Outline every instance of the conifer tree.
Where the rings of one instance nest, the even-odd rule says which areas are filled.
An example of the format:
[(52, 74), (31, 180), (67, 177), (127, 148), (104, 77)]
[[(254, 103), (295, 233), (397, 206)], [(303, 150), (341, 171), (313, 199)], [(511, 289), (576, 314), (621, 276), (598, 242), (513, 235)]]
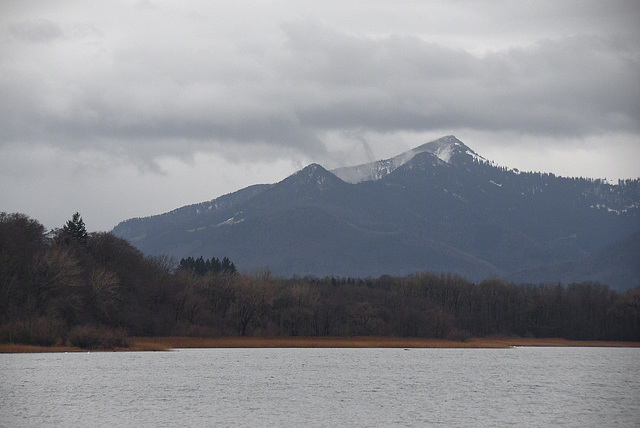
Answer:
[(72, 217), (65, 225), (62, 230), (67, 236), (75, 240), (82, 245), (86, 244), (88, 236), (84, 222), (80, 214), (77, 211)]

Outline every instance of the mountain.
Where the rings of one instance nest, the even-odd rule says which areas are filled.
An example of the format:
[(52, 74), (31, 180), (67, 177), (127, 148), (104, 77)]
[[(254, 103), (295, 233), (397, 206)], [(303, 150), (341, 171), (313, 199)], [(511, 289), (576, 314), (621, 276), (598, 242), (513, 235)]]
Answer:
[(227, 256), (241, 269), (269, 268), (278, 275), (355, 276), (401, 275), (427, 270), (459, 273), (473, 280), (494, 276), (504, 277), (536, 268), (581, 259), (603, 247), (640, 230), (640, 180), (626, 180), (613, 185), (601, 180), (556, 177), (552, 174), (528, 173), (495, 166), (453, 136), (446, 136), (389, 159), (330, 171), (317, 164), (310, 165), (278, 183), (252, 186), (210, 201), (180, 208), (161, 215), (124, 221), (114, 228), (113, 233), (128, 240), (146, 254), (155, 255), (220, 257)]
[(605, 246), (577, 260), (546, 265), (518, 272), (509, 276), (512, 281), (522, 283), (531, 282), (562, 283), (581, 282), (585, 281), (598, 282), (610, 285), (613, 289), (623, 290), (631, 288), (640, 287), (640, 231), (626, 238)]

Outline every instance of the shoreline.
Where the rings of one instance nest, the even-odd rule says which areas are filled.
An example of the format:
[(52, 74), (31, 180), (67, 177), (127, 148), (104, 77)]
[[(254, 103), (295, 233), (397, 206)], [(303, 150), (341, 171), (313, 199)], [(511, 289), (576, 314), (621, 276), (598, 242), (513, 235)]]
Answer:
[(54, 346), (50, 347), (16, 344), (0, 344), (0, 353), (44, 353), (67, 352), (123, 352), (146, 351), (170, 351), (175, 349), (198, 348), (354, 348), (456, 348), (481, 349), (502, 349), (514, 347), (640, 347), (640, 342), (598, 341), (577, 341), (558, 338), (512, 338), (504, 337), (472, 338), (466, 341), (459, 341), (442, 339), (385, 337), (226, 337), (210, 338), (188, 337), (130, 337), (128, 348), (118, 348), (111, 350), (94, 349), (90, 350), (67, 346)]

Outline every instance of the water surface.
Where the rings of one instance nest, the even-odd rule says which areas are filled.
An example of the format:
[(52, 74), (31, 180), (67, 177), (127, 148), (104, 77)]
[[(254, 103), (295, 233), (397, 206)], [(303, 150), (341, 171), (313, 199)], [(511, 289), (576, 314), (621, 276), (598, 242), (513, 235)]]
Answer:
[(53, 426), (165, 427), (184, 426), (325, 426), (329, 427), (406, 426), (640, 426), (640, 348), (514, 348), (505, 349), (189, 349), (167, 352), (20, 354), (0, 354), (0, 426), (13, 427)]

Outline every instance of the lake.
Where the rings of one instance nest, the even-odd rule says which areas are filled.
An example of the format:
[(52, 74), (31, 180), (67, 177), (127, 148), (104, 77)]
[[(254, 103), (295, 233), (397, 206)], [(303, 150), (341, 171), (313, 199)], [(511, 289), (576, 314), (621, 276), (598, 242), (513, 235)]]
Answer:
[(0, 426), (5, 427), (107, 427), (245, 426), (256, 427), (325, 427), (521, 426), (535, 427), (562, 426), (640, 426), (640, 348), (542, 348), (525, 347), (506, 349), (184, 349), (168, 352), (0, 354)]

